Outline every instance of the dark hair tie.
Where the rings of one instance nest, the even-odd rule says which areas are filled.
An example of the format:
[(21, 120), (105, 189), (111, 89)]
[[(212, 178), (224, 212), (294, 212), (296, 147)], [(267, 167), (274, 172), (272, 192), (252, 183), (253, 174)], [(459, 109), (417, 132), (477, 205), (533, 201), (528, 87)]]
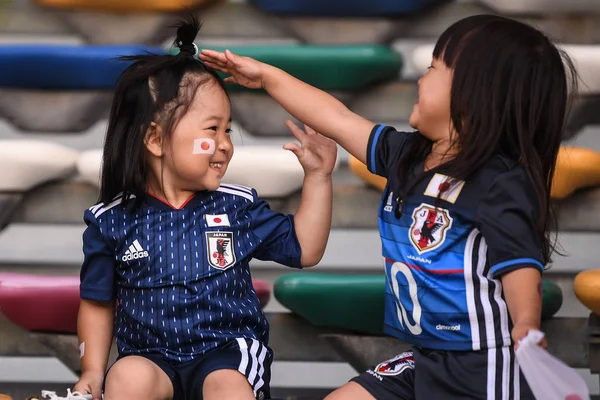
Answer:
[(182, 44), (180, 41), (179, 46), (180, 52), (185, 53), (193, 57), (197, 55), (198, 53), (198, 48), (196, 44), (195, 43), (187, 44)]

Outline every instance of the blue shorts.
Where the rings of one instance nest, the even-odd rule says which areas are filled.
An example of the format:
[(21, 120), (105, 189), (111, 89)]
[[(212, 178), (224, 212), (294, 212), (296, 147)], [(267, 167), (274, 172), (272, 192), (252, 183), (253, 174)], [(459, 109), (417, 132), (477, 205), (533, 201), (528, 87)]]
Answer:
[[(254, 392), (257, 400), (271, 399), (270, 387), (271, 369), (273, 358), (272, 350), (257, 340), (238, 338), (193, 360), (179, 364), (175, 364), (168, 360), (163, 354), (153, 353), (131, 354), (133, 355), (143, 357), (153, 362), (167, 374), (173, 385), (174, 395), (173, 400), (187, 400), (194, 399), (203, 400), (202, 390), (205, 378), (212, 372), (224, 369), (237, 370), (245, 376)], [(130, 355), (127, 355), (119, 358), (120, 359)]]
[(412, 351), (403, 353), (372, 368), (352, 380), (360, 385), (378, 400), (421, 400), (440, 399), (449, 400), (476, 399), (499, 400), (535, 400), (516, 362), (513, 347), (503, 347), (477, 351), (450, 351), (430, 350), (414, 347)]

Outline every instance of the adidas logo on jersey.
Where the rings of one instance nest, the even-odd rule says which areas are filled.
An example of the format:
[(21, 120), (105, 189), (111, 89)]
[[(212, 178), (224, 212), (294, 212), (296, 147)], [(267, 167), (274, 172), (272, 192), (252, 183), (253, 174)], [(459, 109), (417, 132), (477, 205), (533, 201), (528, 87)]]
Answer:
[(140, 244), (137, 238), (125, 253), (122, 258), (122, 261), (130, 261), (145, 258), (149, 256), (148, 252), (145, 250), (143, 248)]
[(387, 212), (391, 212), (392, 210), (392, 206), (393, 192), (390, 192), (388, 198), (387, 197), (387, 202), (385, 206), (384, 207), (384, 211)]

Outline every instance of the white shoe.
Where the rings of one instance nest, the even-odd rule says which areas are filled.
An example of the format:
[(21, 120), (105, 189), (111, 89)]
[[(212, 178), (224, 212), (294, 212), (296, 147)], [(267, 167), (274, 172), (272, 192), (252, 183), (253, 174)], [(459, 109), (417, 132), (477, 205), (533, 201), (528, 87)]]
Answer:
[(76, 392), (71, 393), (70, 389), (67, 389), (67, 397), (58, 397), (55, 392), (43, 390), (41, 393), (43, 398), (49, 400), (92, 400), (92, 394), (83, 394), (79, 392), (75, 391)]

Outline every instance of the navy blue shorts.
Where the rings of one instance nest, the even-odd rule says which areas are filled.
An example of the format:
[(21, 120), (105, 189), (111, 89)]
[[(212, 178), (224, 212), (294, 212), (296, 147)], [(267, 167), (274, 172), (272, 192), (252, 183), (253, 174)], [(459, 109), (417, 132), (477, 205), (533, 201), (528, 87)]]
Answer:
[(257, 340), (238, 338), (221, 347), (211, 351), (191, 361), (174, 365), (164, 355), (155, 353), (135, 354), (137, 356), (143, 357), (153, 362), (167, 374), (173, 385), (174, 395), (173, 400), (203, 399), (202, 390), (205, 378), (212, 372), (224, 369), (230, 369), (238, 371), (247, 377), (249, 383), (253, 390), (257, 400), (271, 399), (270, 387), (271, 369), (273, 358), (272, 350)]
[(368, 370), (351, 380), (360, 385), (378, 400), (427, 400), (440, 399), (457, 400), (461, 399), (514, 400), (535, 400), (516, 362), (513, 347), (506, 347), (475, 351), (448, 351), (430, 350), (414, 347), (412, 351), (403, 353)]

